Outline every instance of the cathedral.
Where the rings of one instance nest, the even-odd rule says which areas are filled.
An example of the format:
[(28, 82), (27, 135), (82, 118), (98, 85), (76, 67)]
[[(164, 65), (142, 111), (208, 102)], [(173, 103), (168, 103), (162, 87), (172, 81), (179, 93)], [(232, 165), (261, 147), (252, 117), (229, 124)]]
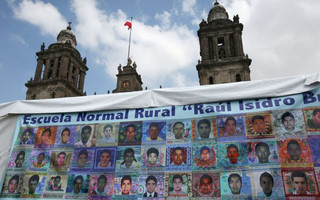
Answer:
[[(199, 38), (201, 60), (198, 60), (197, 68), (200, 85), (218, 84), (245, 81), (250, 81), (250, 69), (251, 59), (243, 52), (242, 35), (243, 25), (239, 21), (239, 16), (237, 15), (231, 20), (225, 8), (216, 1), (210, 10), (207, 19), (202, 21), (199, 25), (199, 29), (197, 33)], [(32, 78), (25, 84), (28, 89), (26, 96), (26, 100), (70, 97), (81, 96), (85, 96), (84, 87), (85, 78), (88, 68), (86, 58), (82, 58), (80, 52), (76, 49), (77, 41), (69, 23), (68, 27), (60, 32), (57, 37), (57, 42), (50, 45), (46, 48), (43, 42), (41, 46), (40, 51), (36, 53), (37, 57), (37, 63), (34, 78)], [(142, 76), (137, 72), (137, 64), (129, 58), (125, 66), (118, 65), (117, 83), (113, 93), (137, 91), (142, 91)]]

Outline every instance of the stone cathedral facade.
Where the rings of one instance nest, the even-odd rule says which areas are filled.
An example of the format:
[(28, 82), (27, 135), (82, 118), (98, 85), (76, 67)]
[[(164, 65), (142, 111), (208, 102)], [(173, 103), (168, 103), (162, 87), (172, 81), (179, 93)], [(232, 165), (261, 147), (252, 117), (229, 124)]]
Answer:
[[(226, 9), (216, 1), (210, 11), (208, 15), (207, 21), (203, 20), (199, 25), (198, 35), (200, 44), (200, 53), (201, 59), (196, 67), (198, 73), (200, 85), (217, 84), (244, 81), (250, 81), (250, 68), (251, 60), (244, 54), (242, 40), (242, 34), (243, 26), (239, 21), (238, 15), (233, 17), (233, 21), (229, 19)], [(57, 42), (52, 44), (46, 49), (44, 43), (41, 47), (41, 50), (35, 54), (38, 56), (35, 74), (33, 80), (32, 78), (24, 85), (28, 88), (26, 98), (27, 100), (81, 96), (87, 95), (83, 92), (86, 73), (88, 70), (86, 63), (86, 58), (82, 58), (80, 53), (76, 48), (77, 42), (69, 24), (68, 28), (61, 31), (57, 38)], [(118, 69), (116, 89), (112, 93), (136, 91), (142, 90), (142, 79), (137, 70), (137, 64), (128, 57), (128, 63), (124, 66), (119, 65)]]

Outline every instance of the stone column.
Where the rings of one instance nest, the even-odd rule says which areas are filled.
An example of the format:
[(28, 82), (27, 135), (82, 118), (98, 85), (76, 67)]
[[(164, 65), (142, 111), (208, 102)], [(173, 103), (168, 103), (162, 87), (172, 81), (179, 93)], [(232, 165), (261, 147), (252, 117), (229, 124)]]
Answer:
[(80, 75), (79, 89), (82, 93), (83, 91), (85, 77), (85, 73), (86, 72), (82, 71), (81, 70)]
[(48, 78), (48, 76), (47, 78), (50, 67), (50, 61), (49, 57), (46, 61), (44, 73), (43, 80), (49, 79)]
[(57, 73), (58, 67), (59, 58), (55, 58), (54, 60), (53, 71), (52, 78), (56, 78), (57, 76), (56, 77)]
[(42, 58), (38, 58), (37, 63), (36, 71), (35, 73), (34, 80), (36, 81), (40, 81), (41, 79), (41, 74), (43, 66), (43, 60)]

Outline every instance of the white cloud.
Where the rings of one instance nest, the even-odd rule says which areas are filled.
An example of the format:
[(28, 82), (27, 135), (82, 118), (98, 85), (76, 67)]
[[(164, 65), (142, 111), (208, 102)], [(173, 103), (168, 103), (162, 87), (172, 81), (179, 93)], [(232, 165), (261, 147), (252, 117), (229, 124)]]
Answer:
[(24, 46), (28, 46), (28, 44), (21, 36), (14, 34), (10, 36), (12, 40)]
[(197, 0), (182, 0), (182, 11), (189, 14), (189, 15), (194, 16), (195, 14), (194, 8), (197, 2)]
[(49, 3), (44, 3), (40, 1), (24, 0), (17, 5), (15, 5), (12, 1), (10, 4), (12, 7), (14, 14), (15, 17), (20, 20), (25, 21), (29, 23), (39, 27), (41, 31), (42, 34), (48, 34), (52, 36), (56, 37), (58, 33), (61, 29), (66, 27), (67, 24), (65, 19), (64, 18), (59, 12), (56, 7)]
[(170, 19), (171, 15), (168, 11), (164, 11), (162, 14), (158, 14), (158, 12), (155, 16), (155, 18), (161, 22), (162, 27), (166, 29), (169, 28), (170, 24)]
[[(160, 81), (164, 81), (172, 74), (190, 67), (195, 68), (194, 63), (197, 61), (199, 53), (198, 40), (194, 33), (185, 26), (174, 25), (166, 27), (155, 25), (151, 26), (147, 25), (140, 21), (134, 19), (132, 29), (131, 57), (137, 64), (137, 70), (142, 76), (144, 87), (153, 88), (158, 88), (160, 84), (165, 85)], [(86, 1), (82, 1), (74, 0), (72, 4), (78, 23), (75, 27), (76, 34), (79, 42), (84, 48), (88, 48), (95, 53), (96, 64), (104, 65), (108, 74), (112, 77), (117, 73), (117, 68), (119, 64), (125, 65), (127, 54), (129, 32), (123, 23), (129, 19), (120, 9), (117, 13), (105, 13), (99, 9), (97, 4), (94, 0)], [(177, 85), (181, 83), (174, 82), (173, 85)], [(169, 12), (164, 14), (168, 16)]]

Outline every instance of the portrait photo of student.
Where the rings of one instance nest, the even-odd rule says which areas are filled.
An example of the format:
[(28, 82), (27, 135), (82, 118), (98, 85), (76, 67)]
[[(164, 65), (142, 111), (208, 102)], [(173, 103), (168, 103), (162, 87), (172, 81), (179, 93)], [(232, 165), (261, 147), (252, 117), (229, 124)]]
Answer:
[(28, 165), (28, 169), (34, 171), (47, 171), (49, 167), (50, 163), (50, 159), (51, 151), (49, 150), (39, 149), (35, 149), (30, 153)]
[(22, 182), (23, 174), (11, 173), (7, 173), (5, 177), (2, 189), (2, 197), (18, 197), (20, 194), (21, 186)]
[(117, 123), (104, 123), (102, 124), (98, 124), (96, 128), (98, 134), (97, 135), (98, 138), (96, 146), (100, 147), (103, 146), (116, 146), (117, 144), (118, 138), (115, 136), (118, 134), (119, 130), (119, 124)]
[(35, 147), (38, 148), (49, 148), (53, 146), (55, 139), (57, 128), (56, 126), (51, 126), (53, 127), (38, 127), (37, 133), (36, 134)]
[(75, 136), (75, 141), (74, 146), (79, 147), (96, 147), (97, 137), (95, 130), (95, 126), (93, 125), (79, 125), (78, 127), (77, 125), (77, 130)]
[(216, 150), (217, 145), (213, 143), (193, 143), (192, 150), (193, 165), (193, 169), (195, 170), (206, 169), (212, 169), (217, 167), (216, 154), (217, 148)]
[(74, 148), (74, 149), (71, 160), (70, 169), (74, 171), (87, 171), (93, 168), (94, 158), (95, 154), (95, 150), (92, 148)]
[(58, 126), (56, 135), (54, 147), (63, 148), (70, 148), (74, 147), (75, 140), (74, 136), (75, 137), (77, 126)]
[(280, 162), (279, 159), (279, 155), (277, 149), (277, 144), (275, 140), (266, 140), (262, 141), (258, 140), (260, 141), (252, 141), (247, 143), (247, 147), (248, 163), (251, 164), (263, 165), (268, 164), (275, 164)]
[(166, 189), (168, 196), (181, 196), (181, 197), (190, 195), (192, 194), (187, 192), (190, 191), (191, 183), (191, 174), (187, 173), (169, 173), (170, 174), (165, 174), (165, 176), (169, 177), (165, 179), (168, 180), (168, 188)]
[(67, 186), (67, 176), (65, 175), (61, 175), (56, 174), (52, 175), (48, 175), (47, 178), (46, 182), (45, 191), (51, 193), (61, 193), (65, 191)]
[(96, 148), (95, 155), (95, 162), (94, 169), (106, 171), (114, 171), (116, 164), (116, 147), (99, 147), (101, 148)]
[(218, 116), (217, 119), (218, 132), (219, 140), (220, 141), (232, 140), (237, 139), (244, 139), (245, 133), (245, 124), (243, 115), (231, 115), (233, 116), (228, 115), (226, 116)]
[(38, 197), (42, 194), (44, 187), (46, 179), (46, 176), (45, 176), (41, 174), (33, 173), (31, 174), (26, 174), (24, 177), (23, 181), (22, 196), (21, 196), (22, 198), (27, 197), (32, 197), (30, 198)]
[(143, 164), (142, 167), (145, 168), (149, 168), (153, 170), (153, 169), (160, 168), (165, 166), (166, 147), (167, 146), (161, 145), (152, 145), (148, 146), (143, 146), (141, 147), (142, 163)]
[(192, 134), (192, 139), (195, 140), (201, 140), (212, 139), (216, 137), (217, 136), (216, 133), (215, 118), (199, 118), (201, 119), (197, 119), (193, 120), (194, 126), (195, 127), (194, 129), (195, 133)]
[(247, 114), (245, 115), (246, 127), (246, 137), (247, 139), (264, 138), (272, 138), (276, 136), (274, 136), (272, 118), (270, 113), (268, 112), (265, 113), (261, 113)]
[(144, 184), (139, 182), (139, 174), (135, 173), (125, 172), (123, 173), (118, 173), (115, 175), (114, 182), (114, 190), (113, 197), (115, 197), (118, 199), (135, 199), (137, 194), (138, 194), (138, 187), (137, 187), (140, 183), (141, 187), (141, 190), (140, 188), (139, 192), (142, 197), (143, 193), (143, 186)]
[(17, 148), (18, 149), (14, 149), (12, 152), (10, 159), (9, 158), (8, 168), (13, 168), (17, 170), (24, 170), (26, 168), (28, 159), (29, 159), (30, 150), (29, 149), (25, 149)]
[(72, 151), (68, 150), (53, 150), (51, 153), (50, 170), (57, 171), (67, 171), (69, 167), (72, 153)]
[(192, 174), (192, 181), (193, 197), (204, 197), (219, 198), (220, 196), (220, 177), (219, 173), (202, 173), (198, 172)]
[(233, 170), (229, 172), (221, 172), (220, 179), (221, 191), (221, 195), (222, 197), (237, 198), (242, 198), (244, 199), (249, 198), (252, 193), (250, 176), (246, 173), (248, 172), (244, 170), (243, 171), (239, 170)]
[(79, 196), (84, 196), (85, 198), (89, 191), (89, 186), (91, 175), (89, 174), (84, 174), (74, 173), (68, 175), (68, 179), (66, 192), (67, 194), (67, 198), (76, 198)]
[(302, 196), (318, 196), (319, 194), (318, 188), (316, 182), (315, 174), (312, 168), (288, 168), (282, 171), (284, 184), (286, 195), (292, 196), (290, 195), (297, 196), (295, 195)]
[(299, 136), (301, 136), (306, 135), (304, 119), (302, 111), (299, 109), (300, 110), (296, 110), (274, 111), (272, 112), (274, 128), (274, 132), (277, 137)]
[(224, 167), (233, 166), (242, 166), (247, 165), (247, 156), (246, 143), (240, 142), (236, 142), (238, 143), (220, 143), (218, 148), (219, 152), (219, 162), (220, 166), (226, 166)]
[(313, 108), (303, 109), (303, 113), (305, 118), (307, 131), (320, 131), (320, 107), (315, 107), (317, 108)]
[(142, 122), (123, 122), (125, 123), (120, 123), (119, 128), (119, 138), (118, 142), (120, 146), (135, 145), (139, 145), (141, 144), (142, 134)]
[(191, 127), (192, 123), (191, 120), (177, 120), (173, 121), (168, 121), (167, 124), (167, 135), (166, 140), (167, 138), (167, 143), (180, 143), (183, 141), (188, 142), (186, 141), (190, 141), (192, 133)]
[(180, 170), (178, 171), (189, 169), (191, 168), (191, 147), (186, 145), (174, 145), (170, 146), (167, 146), (167, 155), (170, 155), (166, 157), (167, 163), (166, 165), (168, 170)]
[(140, 169), (141, 154), (141, 150), (140, 146), (136, 146), (132, 147), (118, 147), (117, 150), (117, 167), (116, 165), (117, 171), (135, 171)]
[(167, 129), (165, 121), (144, 121), (142, 124), (142, 132), (143, 134), (142, 139), (142, 143), (147, 144), (159, 144), (166, 143), (166, 129)]
[(311, 153), (310, 151), (309, 144), (307, 138), (291, 138), (287, 139), (277, 140), (278, 149), (280, 157), (280, 162), (283, 163), (312, 163)]
[(35, 128), (20, 128), (20, 135), (21, 133), (20, 138), (19, 145), (23, 146), (27, 146), (32, 145), (34, 144), (35, 134), (37, 129)]
[(108, 195), (109, 196), (113, 194), (114, 175), (110, 174), (93, 174), (92, 176), (91, 174), (91, 179), (90, 183), (89, 194), (91, 196), (104, 196)]

